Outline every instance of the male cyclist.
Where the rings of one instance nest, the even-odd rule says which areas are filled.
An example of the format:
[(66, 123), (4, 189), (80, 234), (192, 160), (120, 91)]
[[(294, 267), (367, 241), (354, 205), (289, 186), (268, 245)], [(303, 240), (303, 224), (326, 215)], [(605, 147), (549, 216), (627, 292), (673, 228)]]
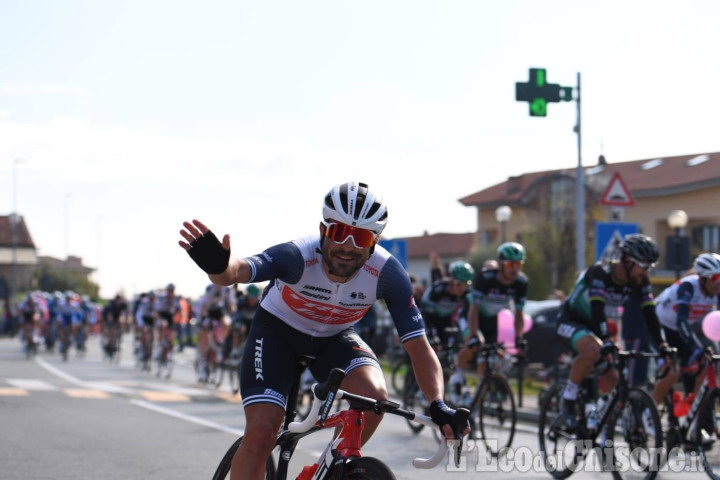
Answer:
[[(669, 348), (662, 338), (649, 279), (649, 272), (659, 257), (658, 247), (650, 237), (640, 234), (633, 234), (626, 237), (620, 246), (621, 258), (606, 265), (599, 262), (582, 272), (565, 302), (561, 311), (556, 332), (562, 342), (570, 346), (574, 355), (569, 379), (563, 394), (563, 419), (568, 430), (575, 428), (575, 412), (578, 389), (583, 379), (588, 376), (601, 357), (601, 347), (614, 345), (609, 332), (605, 310), (606, 306), (616, 308), (624, 304), (630, 293), (640, 296), (644, 316), (650, 335), (663, 354), (669, 355)], [(602, 393), (610, 392), (618, 380), (618, 371), (610, 370), (600, 377), (600, 388)]]
[(449, 339), (445, 328), (451, 327), (458, 311), (462, 309), (466, 301), (466, 294), (474, 276), (474, 269), (469, 263), (462, 261), (453, 261), (448, 268), (449, 275), (436, 281), (425, 292), (422, 298), (420, 310), (426, 323), (426, 327), (431, 337), (437, 337), (441, 345), (447, 345)]
[[(471, 292), (472, 301), (468, 313), (469, 335), (467, 342), (467, 349), (459, 353), (460, 363), (469, 356), (469, 351), (474, 356), (481, 341), (490, 344), (497, 342), (498, 334), (498, 313), (505, 308), (514, 310), (514, 323), (516, 335), (516, 347), (521, 351), (525, 350), (526, 344), (523, 338), (523, 309), (526, 301), (528, 278), (521, 270), (525, 259), (525, 250), (521, 244), (514, 242), (505, 242), (498, 247), (497, 254), (498, 267), (484, 269), (475, 276)], [(482, 375), (485, 368), (484, 358), (477, 356), (478, 375)]]
[[(658, 297), (656, 311), (669, 345), (676, 348), (683, 367), (687, 367), (699, 359), (703, 349), (702, 345), (690, 328), (691, 325), (701, 321), (707, 313), (718, 308), (720, 299), (720, 255), (713, 253), (703, 253), (694, 260), (693, 267), (694, 274), (686, 276), (665, 289)], [(655, 384), (652, 395), (656, 403), (661, 404), (670, 389), (680, 378), (680, 373), (671, 362), (671, 372)], [(705, 377), (702, 373), (695, 378), (684, 378), (686, 393), (696, 392)]]
[[(260, 254), (242, 259), (230, 256), (230, 237), (226, 233), (221, 242), (200, 221), (184, 222), (183, 239), (179, 243), (216, 285), (272, 281), (253, 320), (242, 362), (241, 391), (246, 418), (244, 439), (233, 460), (231, 475), (232, 480), (264, 478), (264, 466), (282, 422), (296, 358), (303, 354), (315, 356), (311, 369), (316, 378), (325, 378), (333, 367), (345, 368), (346, 375), (341, 388), (360, 395), (378, 398), (388, 398), (382, 371), (374, 354), (352, 327), (379, 298), (385, 300), (401, 339), (411, 358), (418, 383), (431, 404), (430, 412), (435, 423), (442, 426), (447, 438), (454, 437), (450, 424), (455, 412), (443, 403), (443, 377), (439, 363), (426, 338), (422, 317), (414, 302), (409, 278), (399, 261), (377, 243), (387, 221), (387, 205), (365, 183), (350, 182), (333, 187), (325, 197), (319, 233), (271, 247)], [(370, 412), (367, 417), (362, 440), (367, 441), (382, 419)]]

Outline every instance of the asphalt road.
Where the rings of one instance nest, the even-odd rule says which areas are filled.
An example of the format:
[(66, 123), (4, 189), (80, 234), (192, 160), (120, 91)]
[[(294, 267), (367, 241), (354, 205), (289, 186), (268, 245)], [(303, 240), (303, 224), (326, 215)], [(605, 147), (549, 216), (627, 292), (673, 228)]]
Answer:
[[(215, 389), (196, 383), (192, 367), (195, 351), (191, 348), (176, 356), (177, 364), (170, 379), (159, 378), (135, 368), (128, 336), (119, 366), (102, 361), (97, 338), (90, 338), (88, 355), (79, 359), (74, 353), (66, 363), (56, 355), (42, 353), (31, 361), (25, 358), (17, 339), (0, 338), (0, 479), (208, 479), (229, 445), (243, 432), (243, 415), (239, 397), (232, 395), (227, 384)], [(413, 435), (403, 419), (387, 416), (371, 442), (363, 450), (363, 455), (378, 457), (391, 467), (398, 479), (455, 479), (481, 475), (485, 479), (506, 478), (510, 475), (521, 475), (526, 479), (550, 479), (537, 458), (537, 433), (533, 423), (520, 423), (513, 444), (518, 454), (515, 458), (501, 461), (489, 458), (481, 447), (470, 442), (460, 472), (444, 463), (431, 470), (415, 469), (411, 464), (413, 458), (432, 454), (438, 446), (428, 428)], [(329, 439), (329, 431), (304, 438), (296, 451), (293, 466), (295, 472), (316, 459)], [(610, 473), (578, 472), (572, 479), (610, 478)], [(705, 478), (704, 473), (661, 474), (660, 478)]]

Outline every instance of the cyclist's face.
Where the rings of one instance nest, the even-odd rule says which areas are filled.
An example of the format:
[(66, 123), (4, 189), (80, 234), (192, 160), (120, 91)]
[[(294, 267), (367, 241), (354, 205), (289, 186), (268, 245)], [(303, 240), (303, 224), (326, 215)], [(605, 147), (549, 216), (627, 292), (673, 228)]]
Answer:
[(640, 285), (644, 279), (649, 277), (649, 272), (651, 267), (647, 265), (636, 261), (630, 258), (629, 260), (631, 267), (628, 275), (630, 281), (638, 285)]
[[(352, 240), (349, 236), (341, 245), (325, 237), (322, 243), (322, 254), (325, 271), (332, 277), (331, 279), (344, 282), (349, 277), (356, 273), (365, 263), (369, 259), (370, 253), (370, 247), (362, 248), (355, 247)], [(321, 223), (321, 234), (324, 234), (323, 226)], [(338, 279), (333, 277), (343, 277)]]
[(523, 262), (519, 261), (513, 261), (499, 260), (499, 269), (502, 282), (503, 281), (509, 283), (517, 279), (522, 268)]
[[(709, 296), (712, 296), (720, 294), (720, 275), (716, 274), (706, 280), (706, 289), (708, 292)], [(715, 279), (715, 281), (712, 280)]]
[(449, 291), (452, 295), (456, 296), (460, 296), (464, 294), (467, 290), (468, 286), (467, 282), (463, 282), (455, 279), (451, 279), (448, 284), (449, 286)]

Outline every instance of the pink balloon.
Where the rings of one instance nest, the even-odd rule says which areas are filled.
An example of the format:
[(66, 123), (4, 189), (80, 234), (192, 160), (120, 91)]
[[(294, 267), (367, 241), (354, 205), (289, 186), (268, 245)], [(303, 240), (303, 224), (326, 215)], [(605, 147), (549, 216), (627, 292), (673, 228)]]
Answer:
[(702, 325), (702, 330), (707, 338), (713, 341), (720, 341), (720, 311), (716, 310), (709, 313), (704, 317)]
[(508, 309), (503, 309), (498, 312), (497, 320), (498, 318), (498, 330), (500, 331), (505, 329), (509, 329), (514, 331), (514, 314)]
[(525, 313), (523, 315), (524, 322), (523, 333), (527, 332), (531, 329), (533, 325), (533, 320), (532, 318), (529, 314)]

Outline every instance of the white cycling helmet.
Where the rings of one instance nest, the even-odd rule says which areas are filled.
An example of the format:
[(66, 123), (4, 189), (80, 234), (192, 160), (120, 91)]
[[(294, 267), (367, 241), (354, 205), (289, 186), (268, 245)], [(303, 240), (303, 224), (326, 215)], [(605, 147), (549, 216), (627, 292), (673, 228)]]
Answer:
[(353, 226), (373, 231), (379, 235), (385, 227), (387, 220), (387, 208), (381, 197), (370, 190), (367, 184), (353, 181), (334, 186), (329, 193), (325, 196), (323, 208), (323, 217), (324, 221), (335, 220)]
[(711, 277), (712, 275), (720, 273), (720, 255), (713, 253), (703, 253), (694, 260), (693, 269), (695, 274), (705, 277)]

